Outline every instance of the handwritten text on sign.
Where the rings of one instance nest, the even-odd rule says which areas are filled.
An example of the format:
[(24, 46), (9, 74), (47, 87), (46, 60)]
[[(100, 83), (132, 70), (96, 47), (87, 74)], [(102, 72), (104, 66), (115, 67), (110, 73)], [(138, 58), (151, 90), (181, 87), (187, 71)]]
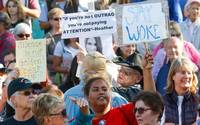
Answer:
[(20, 76), (30, 79), (33, 82), (38, 82), (45, 81), (46, 79), (46, 43), (44, 39), (39, 39), (37, 40), (33, 40), (17, 41), (16, 44), (16, 56), (17, 66), (20, 70)]
[(105, 34), (110, 34), (115, 32), (116, 30), (116, 23), (115, 14), (114, 10), (100, 10), (102, 11), (87, 12), (75, 13), (71, 14), (67, 14), (63, 16), (61, 21), (62, 31), (62, 38), (67, 38), (84, 37), (92, 37), (99, 36)]
[(123, 18), (122, 22), (123, 38), (123, 43), (125, 43), (126, 44), (136, 42), (134, 43), (143, 42), (147, 42), (160, 40), (167, 37), (167, 32), (165, 28), (166, 26), (165, 14), (162, 11), (162, 4), (160, 3), (149, 3), (147, 4), (138, 4), (126, 6), (123, 7)]

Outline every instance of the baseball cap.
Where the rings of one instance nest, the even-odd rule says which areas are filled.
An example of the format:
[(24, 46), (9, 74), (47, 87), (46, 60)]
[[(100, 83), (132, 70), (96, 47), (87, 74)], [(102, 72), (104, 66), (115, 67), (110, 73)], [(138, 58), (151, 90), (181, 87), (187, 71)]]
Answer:
[(118, 66), (119, 65), (123, 66), (128, 67), (137, 71), (141, 74), (139, 75), (143, 75), (143, 71), (140, 65), (132, 63), (123, 59), (123, 58), (119, 56), (120, 57), (117, 57), (112, 60), (114, 64), (115, 62)]
[(25, 78), (18, 78), (13, 80), (12, 80), (8, 86), (8, 98), (10, 98), (14, 93), (18, 91), (22, 91), (28, 89), (32, 87), (32, 82), (29, 80)]

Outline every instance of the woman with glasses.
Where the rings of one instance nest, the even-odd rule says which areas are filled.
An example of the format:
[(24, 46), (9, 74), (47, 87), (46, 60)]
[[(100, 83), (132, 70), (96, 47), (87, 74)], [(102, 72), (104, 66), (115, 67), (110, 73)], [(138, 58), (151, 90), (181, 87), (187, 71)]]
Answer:
[(198, 83), (197, 76), (196, 78), (195, 72), (197, 68), (188, 58), (181, 57), (176, 59), (172, 62), (167, 79), (167, 86), (166, 90), (167, 92), (164, 98), (165, 111), (164, 115), (165, 123), (169, 125), (175, 124), (182, 125), (193, 125), (197, 124), (195, 123), (197, 119), (198, 105), (199, 98), (197, 93)]
[(162, 115), (164, 107), (163, 101), (161, 95), (157, 93), (147, 92), (141, 92), (136, 96), (134, 100), (135, 104), (135, 108), (134, 111), (136, 119), (138, 123), (138, 125), (160, 125), (160, 122)]
[(32, 30), (30, 26), (26, 23), (20, 23), (16, 25), (14, 29), (14, 33), (16, 40), (27, 40), (32, 39)]
[(11, 20), (11, 26), (9, 30), (10, 30), (12, 33), (15, 27), (18, 23), (24, 22), (26, 21), (26, 17), (22, 7), (22, 5), (19, 0), (8, 0), (6, 4), (6, 11), (8, 14)]
[(67, 117), (66, 118), (66, 113), (64, 105), (64, 103), (63, 99), (53, 95), (49, 94), (42, 94), (38, 96), (33, 105), (32, 110), (36, 119), (37, 123), (40, 125), (66, 125), (65, 121)]
[(50, 10), (48, 14), (48, 20), (50, 28), (49, 32), (47, 32), (46, 36), (45, 36), (47, 40), (47, 65), (48, 71), (50, 78), (54, 84), (55, 82), (56, 84), (55, 76), (56, 78), (56, 72), (53, 68), (52, 66), (53, 62), (53, 55), (56, 45), (60, 40), (61, 42), (61, 17), (64, 13), (64, 11), (62, 9), (58, 8), (54, 8)]
[[(34, 114), (36, 120), (38, 124), (39, 125), (68, 125), (67, 117), (66, 112), (66, 110), (64, 104), (64, 100), (61, 98), (57, 96), (47, 93), (46, 93), (38, 96), (34, 103), (32, 107), (32, 111)], [(73, 121), (72, 125), (90, 125), (86, 122), (87, 123), (82, 123), (81, 120), (82, 120), (82, 116), (80, 115), (81, 116), (77, 117), (75, 121)]]

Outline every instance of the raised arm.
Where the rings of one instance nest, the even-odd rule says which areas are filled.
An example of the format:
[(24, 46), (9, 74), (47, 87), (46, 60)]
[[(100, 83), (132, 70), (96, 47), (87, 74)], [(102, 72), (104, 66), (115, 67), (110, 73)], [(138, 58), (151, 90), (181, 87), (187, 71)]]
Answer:
[(143, 75), (144, 87), (144, 91), (156, 92), (155, 81), (154, 82), (152, 72), (153, 62), (153, 58), (152, 54), (148, 53), (146, 53), (142, 61), (143, 71)]

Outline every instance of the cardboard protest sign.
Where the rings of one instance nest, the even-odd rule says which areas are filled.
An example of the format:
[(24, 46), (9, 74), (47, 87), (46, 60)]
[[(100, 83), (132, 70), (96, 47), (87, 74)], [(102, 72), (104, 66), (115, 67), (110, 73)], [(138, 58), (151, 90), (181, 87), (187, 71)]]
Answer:
[(23, 77), (30, 79), (33, 82), (38, 82), (45, 81), (46, 79), (46, 41), (43, 39), (35, 39), (33, 40), (29, 40), (17, 41), (16, 44), (16, 65), (20, 70), (20, 76)]
[(123, 43), (125, 43), (126, 44), (136, 42), (134, 43), (143, 42), (155, 41), (160, 40), (164, 38), (167, 38), (167, 32), (166, 27), (165, 29), (167, 23), (166, 22), (165, 15), (162, 11), (162, 5), (159, 1), (159, 3), (137, 4), (128, 6), (124, 6), (123, 9), (122, 27), (123, 35)]
[(115, 32), (116, 30), (116, 26), (115, 11), (113, 10), (99, 10), (101, 11), (85, 12), (73, 13), (69, 14), (65, 14), (62, 18), (61, 22), (62, 30), (62, 39), (68, 38), (85, 37), (93, 37), (98, 36), (104, 34), (110, 34)]
[(86, 50), (87, 53), (92, 53), (96, 51), (100, 52), (101, 53), (107, 57), (107, 59), (112, 59), (114, 55), (114, 51), (112, 47), (112, 35), (103, 35), (101, 36), (93, 37), (83, 38), (79, 38), (79, 41), (82, 48)]
[[(118, 22), (118, 42), (120, 44), (127, 44), (145, 42), (159, 41), (163, 39), (168, 37), (168, 15), (166, 9), (166, 5), (159, 1), (154, 0), (157, 2), (142, 2), (131, 4), (121, 5), (117, 7), (113, 7), (115, 8), (119, 8), (117, 9), (119, 13), (119, 9), (121, 9), (122, 14), (119, 14), (119, 19), (120, 17), (122, 18), (121, 22), (121, 26), (120, 26)], [(122, 27), (120, 31), (119, 27)]]

